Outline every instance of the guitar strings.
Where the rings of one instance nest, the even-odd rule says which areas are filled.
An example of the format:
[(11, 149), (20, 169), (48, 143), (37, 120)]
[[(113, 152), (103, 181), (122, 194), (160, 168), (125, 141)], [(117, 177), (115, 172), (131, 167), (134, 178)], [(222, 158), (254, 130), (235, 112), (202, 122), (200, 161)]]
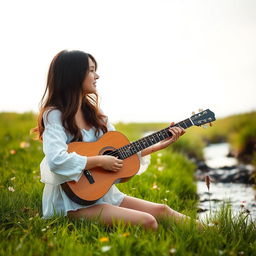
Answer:
[[(138, 141), (130, 143), (130, 144), (134, 144), (139, 143), (140, 146), (140, 144), (139, 142), (146, 139), (146, 138), (151, 136), (155, 134), (157, 135), (160, 132), (162, 136), (163, 137), (164, 137), (162, 133), (163, 132), (165, 132), (168, 136), (168, 137), (173, 135), (167, 132), (169, 128), (168, 126), (167, 128), (165, 128), (159, 131), (147, 136), (143, 138), (138, 140)], [(119, 150), (119, 152), (124, 154), (124, 156), (126, 156), (125, 153), (127, 152), (121, 151), (127, 146), (129, 146), (127, 145), (125, 146), (124, 146), (120, 148), (110, 152), (111, 153), (107, 153), (107, 155), (114, 156), (120, 157), (118, 156), (120, 156), (118, 152)], [(172, 127), (179, 126), (177, 127), (187, 128), (191, 126), (191, 125), (186, 123), (186, 121), (189, 119), (185, 119), (187, 120), (184, 120), (180, 122), (173, 125)], [(182, 127), (181, 123), (185, 124), (185, 127)], [(192, 120), (188, 120), (191, 122), (190, 123), (194, 124), (191, 121)], [(157, 143), (156, 141), (155, 143)]]
[[(119, 157), (120, 156), (118, 152), (119, 151), (125, 155), (123, 156), (126, 156), (124, 151), (122, 151), (124, 147), (129, 146), (127, 145), (125, 146), (124, 146), (120, 148), (115, 150), (108, 153), (107, 154), (107, 155)], [(143, 138), (138, 140), (139, 141), (134, 142), (133, 142), (129, 144), (136, 144), (136, 142), (139, 143), (140, 140), (144, 140), (148, 137), (153, 136), (151, 135), (156, 134), (154, 133), (152, 134), (147, 136)], [(158, 133), (164, 131), (166, 133), (167, 133), (167, 129), (170, 127), (166, 128), (165, 128), (157, 132), (156, 133)], [(169, 133), (168, 136), (170, 136)], [(156, 141), (155, 143), (157, 143)]]
[[(140, 141), (144, 140), (149, 137), (155, 134), (161, 133), (162, 137), (164, 137), (162, 133), (163, 132), (168, 135), (168, 137), (173, 135), (171, 134), (169, 134), (168, 129), (170, 128), (168, 127), (166, 128), (165, 128), (157, 132), (153, 133), (152, 134), (138, 140), (138, 141), (130, 143), (133, 144), (139, 143), (140, 145)], [(126, 152), (122, 151), (126, 146), (129, 146), (128, 145), (124, 146), (109, 153), (106, 154), (112, 156), (120, 157), (119, 153), (118, 152), (119, 150), (120, 154), (123, 153), (125, 157), (126, 156)], [(180, 127), (181, 122), (178, 123), (173, 125), (173, 127), (178, 126)], [(186, 120), (181, 121), (184, 122), (186, 125)], [(187, 129), (187, 124), (186, 127)], [(155, 143), (157, 143), (156, 141)]]

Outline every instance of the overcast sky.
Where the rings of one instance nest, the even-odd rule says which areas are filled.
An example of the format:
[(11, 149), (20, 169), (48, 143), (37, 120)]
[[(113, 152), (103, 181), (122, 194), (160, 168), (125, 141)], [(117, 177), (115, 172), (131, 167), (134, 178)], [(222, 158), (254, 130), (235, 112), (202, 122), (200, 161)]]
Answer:
[(227, 0), (202, 1), (190, 0), (126, 0), (40, 1), (10, 1), (1, 1), (0, 7), (1, 47), (0, 70), (0, 111), (38, 111), (38, 105), (44, 91), (47, 71), (53, 56), (62, 49), (76, 49), (91, 53), (96, 59), (99, 65), (98, 73), (100, 77), (97, 84), (101, 100), (101, 107), (113, 122), (121, 121), (158, 122), (179, 121), (190, 116), (191, 112), (200, 108), (209, 108), (215, 112), (217, 117), (221, 117), (236, 113), (240, 113), (256, 109), (256, 1), (252, 0), (231, 1)]

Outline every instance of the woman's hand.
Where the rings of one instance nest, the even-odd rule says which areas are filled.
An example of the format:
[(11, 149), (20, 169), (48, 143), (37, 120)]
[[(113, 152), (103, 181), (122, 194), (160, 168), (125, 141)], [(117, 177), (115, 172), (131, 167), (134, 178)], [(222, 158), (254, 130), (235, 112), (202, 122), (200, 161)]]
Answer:
[(186, 131), (182, 128), (178, 127), (171, 127), (176, 123), (172, 122), (171, 123), (169, 129), (169, 130), (172, 134), (172, 137), (166, 139), (158, 143), (159, 147), (159, 149), (157, 150), (163, 149), (167, 147), (174, 142), (178, 140), (178, 138), (184, 134), (185, 132)]
[(106, 170), (117, 172), (118, 171), (122, 168), (123, 164), (123, 160), (121, 160), (116, 157), (108, 155), (103, 155), (101, 156), (100, 157), (100, 167), (101, 167)]

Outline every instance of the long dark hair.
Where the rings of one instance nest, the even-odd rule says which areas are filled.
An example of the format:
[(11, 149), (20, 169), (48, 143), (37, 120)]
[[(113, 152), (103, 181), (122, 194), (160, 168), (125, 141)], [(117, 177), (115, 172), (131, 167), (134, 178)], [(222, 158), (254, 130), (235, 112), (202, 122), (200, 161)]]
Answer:
[[(89, 57), (94, 63), (97, 70), (97, 63), (94, 57), (87, 53), (80, 51), (71, 51), (63, 50), (54, 57), (50, 65), (48, 73), (46, 88), (40, 103), (40, 109), (38, 117), (38, 126), (32, 130), (32, 131), (38, 135), (38, 139), (42, 140), (42, 135), (44, 130), (43, 113), (49, 109), (57, 109), (61, 111), (62, 124), (64, 127), (73, 137), (72, 141), (82, 141), (82, 135), (80, 130), (75, 121), (75, 115), (78, 111), (80, 99), (83, 91), (82, 84), (89, 71)], [(95, 134), (96, 136), (102, 129), (103, 133), (107, 132), (106, 121), (107, 123), (107, 117), (100, 112), (97, 93), (87, 94), (83, 97), (81, 106), (83, 115), (86, 122), (91, 126), (96, 127)]]

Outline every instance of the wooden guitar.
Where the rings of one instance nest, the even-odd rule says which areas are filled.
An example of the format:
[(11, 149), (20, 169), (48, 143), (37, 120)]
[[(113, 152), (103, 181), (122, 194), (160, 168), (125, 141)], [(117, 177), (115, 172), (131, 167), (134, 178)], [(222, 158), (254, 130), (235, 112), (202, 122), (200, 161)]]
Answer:
[[(140, 165), (139, 157), (136, 153), (140, 152), (140, 151), (172, 136), (172, 135), (169, 131), (169, 126), (167, 128), (160, 130), (134, 142), (130, 143), (126, 136), (119, 132), (115, 131), (106, 132), (97, 142), (73, 142), (68, 145), (68, 152), (75, 152), (81, 155), (87, 156), (106, 155), (111, 155), (123, 160), (123, 166), (121, 170), (117, 172), (108, 171), (99, 167), (88, 170), (84, 170), (82, 175), (78, 182), (72, 181), (61, 184), (62, 188), (70, 199), (79, 204), (84, 205), (91, 205), (106, 194), (110, 188), (115, 183), (126, 182), (138, 172)], [(191, 117), (180, 122), (174, 125), (185, 129), (194, 125), (199, 126), (209, 123), (215, 120), (215, 116), (213, 112), (208, 109), (191, 116)]]

